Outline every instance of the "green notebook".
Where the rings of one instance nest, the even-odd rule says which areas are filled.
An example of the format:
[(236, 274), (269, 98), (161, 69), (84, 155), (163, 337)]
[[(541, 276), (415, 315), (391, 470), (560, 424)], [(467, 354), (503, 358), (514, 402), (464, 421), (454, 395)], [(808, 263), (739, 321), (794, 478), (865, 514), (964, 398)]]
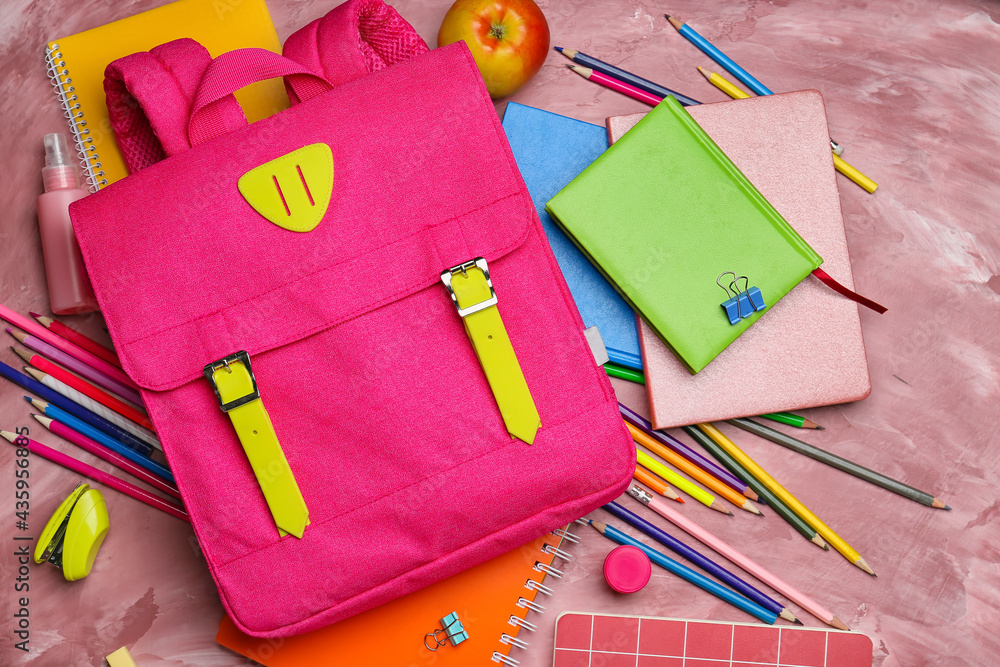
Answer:
[[(692, 372), (696, 374), (821, 263), (822, 259), (789, 225), (673, 97), (667, 98), (546, 204), (547, 212)], [(721, 273), (730, 271), (748, 278), (749, 286), (758, 286), (768, 307), (732, 324), (721, 304), (730, 297), (716, 282)], [(725, 276), (721, 282), (728, 285), (733, 276)]]

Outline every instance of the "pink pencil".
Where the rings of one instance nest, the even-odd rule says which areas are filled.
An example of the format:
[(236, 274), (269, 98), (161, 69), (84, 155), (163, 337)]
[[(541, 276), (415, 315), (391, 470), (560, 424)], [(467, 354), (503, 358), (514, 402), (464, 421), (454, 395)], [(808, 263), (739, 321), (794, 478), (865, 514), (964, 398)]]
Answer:
[(827, 624), (843, 630), (848, 630), (847, 626), (831, 612), (809, 597), (744, 555), (666, 504), (638, 485), (633, 484), (628, 491), (629, 495), (665, 518), (686, 532), (797, 604)]
[(138, 405), (143, 406), (142, 398), (135, 390), (102, 372), (94, 368), (41, 339), (21, 331), (6, 328), (7, 332), (27, 347), (102, 387)]
[(122, 470), (129, 473), (154, 487), (179, 499), (180, 495), (178, 489), (157, 476), (82, 434), (59, 422), (49, 417), (33, 414), (34, 418), (54, 434), (65, 439)]
[(20, 315), (0, 304), (0, 317), (13, 325), (63, 351), (80, 361), (132, 388), (137, 390), (138, 386), (121, 370), (77, 345), (62, 338), (30, 319)]
[(121, 363), (115, 352), (107, 348), (85, 335), (56, 320), (33, 312), (28, 313), (40, 324), (51, 332), (108, 362), (117, 368), (121, 368)]
[(617, 79), (595, 71), (593, 69), (577, 65), (567, 65), (567, 67), (585, 78), (600, 84), (608, 88), (624, 94), (633, 98), (651, 105), (655, 106), (661, 102), (663, 98), (652, 94)]
[(4, 431), (0, 431), (1, 436), (17, 446), (23, 446), (30, 452), (47, 459), (79, 474), (94, 480), (131, 497), (185, 521), (190, 522), (190, 518), (185, 510), (159, 497), (103, 471), (35, 441), (29, 438), (24, 438), (21, 443), (17, 442), (21, 437), (14, 433)]

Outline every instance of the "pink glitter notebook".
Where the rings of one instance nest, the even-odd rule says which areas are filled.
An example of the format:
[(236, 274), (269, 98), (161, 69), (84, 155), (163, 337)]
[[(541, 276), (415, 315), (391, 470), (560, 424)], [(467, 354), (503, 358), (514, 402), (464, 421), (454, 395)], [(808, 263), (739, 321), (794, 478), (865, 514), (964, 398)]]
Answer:
[[(871, 386), (857, 305), (809, 276), (778, 302), (762, 320), (746, 331), (702, 371), (693, 376), (644, 322), (638, 324), (653, 425), (662, 428), (848, 402), (867, 397)], [(792, 226), (824, 258), (823, 269), (850, 289), (854, 288), (844, 224), (830, 147), (824, 102), (819, 92), (811, 90), (687, 107), (687, 111)], [(643, 117), (641, 113), (607, 118), (609, 144), (614, 142)], [(720, 304), (726, 298), (720, 287)]]
[(871, 667), (873, 660), (873, 641), (864, 634), (827, 629), (708, 621), (566, 612), (556, 620), (553, 667), (774, 667)]

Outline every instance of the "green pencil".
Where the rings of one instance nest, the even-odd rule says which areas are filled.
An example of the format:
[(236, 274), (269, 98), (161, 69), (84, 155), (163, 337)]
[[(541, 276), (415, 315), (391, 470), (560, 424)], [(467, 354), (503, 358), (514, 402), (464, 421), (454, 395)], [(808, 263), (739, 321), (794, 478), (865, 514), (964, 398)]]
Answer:
[(699, 429), (693, 426), (683, 426), (683, 430), (693, 439), (703, 447), (725, 467), (745, 483), (780, 516), (808, 540), (824, 549), (829, 550), (824, 539), (800, 517), (796, 514), (766, 487), (750, 474), (713, 440)]
[(773, 421), (786, 424), (798, 428), (823, 430), (823, 427), (802, 416), (787, 412), (779, 412), (759, 415), (761, 417)]
[(641, 384), (645, 384), (643, 372), (628, 368), (609, 362), (604, 365), (604, 369), (609, 376), (614, 377)]

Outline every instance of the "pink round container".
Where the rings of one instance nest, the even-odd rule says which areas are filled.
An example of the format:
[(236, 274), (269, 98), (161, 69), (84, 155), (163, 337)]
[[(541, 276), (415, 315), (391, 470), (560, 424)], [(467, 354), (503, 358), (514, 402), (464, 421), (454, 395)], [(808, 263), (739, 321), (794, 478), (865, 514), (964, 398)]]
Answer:
[(620, 593), (634, 593), (643, 588), (649, 580), (651, 575), (651, 564), (647, 555), (639, 548), (629, 545), (622, 545), (611, 551), (605, 559), (603, 569), (605, 578), (610, 587)]

